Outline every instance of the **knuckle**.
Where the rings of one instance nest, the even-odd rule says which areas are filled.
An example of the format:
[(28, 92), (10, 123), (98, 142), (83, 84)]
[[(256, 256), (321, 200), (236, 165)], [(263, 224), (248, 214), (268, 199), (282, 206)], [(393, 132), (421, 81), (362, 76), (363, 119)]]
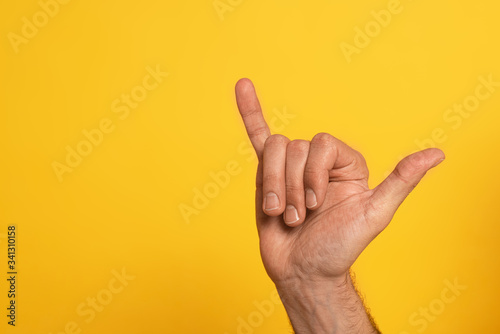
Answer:
[(321, 170), (318, 164), (314, 162), (309, 162), (309, 160), (306, 164), (304, 171), (304, 175), (307, 177), (313, 177), (317, 176), (320, 172)]
[(356, 169), (358, 169), (363, 172), (366, 173), (368, 172), (368, 169), (366, 161), (363, 155), (359, 152), (355, 150), (353, 150), (355, 155), (355, 157), (353, 161), (353, 167)]
[(287, 146), (287, 153), (294, 153), (305, 154), (309, 152), (309, 141), (303, 140), (294, 140), (290, 142), (289, 142)]
[(304, 171), (304, 183), (310, 186), (315, 186), (321, 183), (321, 181), (324, 179), (323, 174), (324, 176), (324, 171), (322, 171), (316, 168), (306, 168)]
[(416, 172), (421, 170), (424, 169), (427, 163), (427, 160), (424, 154), (420, 154), (416, 153), (418, 154), (414, 154), (408, 157), (408, 160), (410, 167), (411, 168)]
[(287, 182), (286, 187), (287, 194), (288, 193), (298, 193), (302, 191), (303, 191), (303, 186), (296, 182)]
[(402, 182), (406, 184), (410, 183), (409, 182), (408, 178), (402, 174), (401, 168), (397, 167), (396, 168), (392, 174), (398, 179)]
[(317, 168), (311, 164), (307, 165), (306, 164), (306, 168), (304, 170), (304, 178), (309, 181), (312, 180), (314, 180), (320, 177), (323, 171), (318, 168)]
[(357, 161), (362, 164), (365, 164), (366, 162), (366, 161), (363, 155), (358, 151), (353, 149), (353, 151), (354, 151), (357, 158)]
[(275, 173), (267, 173), (263, 175), (263, 179), (262, 179), (264, 184), (274, 184), (278, 185), (281, 179), (281, 176)]
[(423, 156), (418, 154), (414, 154), (401, 161), (398, 165), (395, 170), (396, 175), (400, 178), (408, 182), (414, 175), (419, 173), (425, 169), (426, 161)]
[(268, 137), (265, 142), (265, 147), (267, 147), (271, 145), (281, 145), (286, 144), (290, 141), (289, 140), (287, 137), (280, 134), (275, 134)]
[(259, 126), (248, 131), (249, 138), (250, 137), (256, 137), (267, 133), (268, 131), (268, 130), (267, 126), (263, 125), (261, 126)]
[(336, 138), (331, 135), (327, 133), (322, 132), (315, 135), (312, 140), (315, 144), (323, 146), (329, 146), (333, 144), (334, 144), (335, 139)]
[(290, 203), (299, 204), (303, 202), (304, 200), (304, 192), (303, 187), (298, 186), (294, 185), (287, 185), (286, 188), (286, 194), (287, 202)]
[(244, 111), (244, 116), (248, 117), (249, 116), (253, 116), (253, 115), (261, 113), (261, 110), (258, 108), (254, 106), (252, 106), (250, 107)]

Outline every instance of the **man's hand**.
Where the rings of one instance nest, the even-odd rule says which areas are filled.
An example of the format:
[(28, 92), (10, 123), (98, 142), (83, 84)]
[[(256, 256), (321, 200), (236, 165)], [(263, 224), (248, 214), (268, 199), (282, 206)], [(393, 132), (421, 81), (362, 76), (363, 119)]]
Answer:
[(267, 272), (276, 285), (295, 329), (297, 333), (368, 333), (374, 331), (350, 280), (349, 269), (356, 259), (365, 248), (389, 223), (398, 207), (430, 168), (439, 164), (445, 157), (440, 149), (429, 149), (415, 153), (403, 159), (386, 179), (374, 189), (369, 189), (367, 164), (361, 154), (333, 136), (325, 133), (318, 133), (311, 141), (290, 139), (278, 134), (272, 135), (265, 120), (251, 80), (241, 78), (236, 85), (236, 97), (238, 106), (248, 134), (259, 160), (256, 182), (256, 214), (262, 260)]

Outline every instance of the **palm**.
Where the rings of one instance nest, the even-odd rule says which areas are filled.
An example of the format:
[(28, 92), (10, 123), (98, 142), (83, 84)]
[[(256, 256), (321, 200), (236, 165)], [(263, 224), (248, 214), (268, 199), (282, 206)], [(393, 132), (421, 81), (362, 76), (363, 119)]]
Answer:
[[(314, 211), (309, 211), (303, 224), (295, 228), (287, 227), (283, 222), (283, 217), (269, 217), (262, 211), (259, 199), (261, 197), (257, 190), (257, 214), (260, 233), (260, 240), (261, 254), (265, 268), (274, 282), (292, 278), (299, 274), (317, 277), (338, 277), (346, 272), (363, 249), (373, 237), (373, 233), (366, 222), (364, 213), (367, 201), (371, 193), (365, 180), (357, 181), (329, 182), (326, 198), (322, 206)], [(351, 245), (360, 245), (353, 249)]]

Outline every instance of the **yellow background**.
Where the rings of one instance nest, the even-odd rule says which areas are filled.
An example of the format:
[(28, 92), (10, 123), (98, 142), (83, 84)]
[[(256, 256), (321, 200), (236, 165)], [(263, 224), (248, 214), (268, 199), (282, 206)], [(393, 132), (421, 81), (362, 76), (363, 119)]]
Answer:
[[(18, 316), (15, 330), (6, 325), (6, 278), (0, 284), (1, 333), (64, 333), (65, 324), (75, 321), (83, 333), (238, 333), (238, 318), (246, 320), (258, 310), (254, 303), (269, 300), (273, 289), (260, 261), (254, 220), (253, 193), (256, 162), (246, 151), (248, 141), (234, 101), (234, 83), (243, 76), (253, 79), (268, 120), (283, 111), (294, 116), (276, 124), (288, 137), (308, 139), (321, 130), (331, 133), (364, 153), (371, 172), (370, 186), (377, 186), (402, 156), (419, 149), (415, 141), (430, 138), (435, 128), (442, 129), (440, 148), (448, 155), (445, 163), (430, 172), (401, 208), (390, 226), (364, 252), (355, 265), (359, 287), (383, 333), (420, 333), (409, 317), (439, 298), (447, 279), (468, 287), (425, 328), (424, 333), (497, 333), (499, 242), (498, 191), (500, 87), (455, 129), (444, 118), (446, 109), (474, 94), (481, 75), (500, 82), (499, 5), (493, 1), (401, 1), (402, 11), (348, 62), (340, 49), (341, 42), (354, 44), (355, 27), (362, 29), (373, 19), (371, 12), (386, 9), (389, 1), (305, 1), (221, 0), (230, 8), (219, 17), (212, 0), (202, 1), (70, 1), (15, 53), (7, 34), (21, 34), (23, 16), (30, 20), (42, 9), (37, 1), (3, 1), (0, 10), (1, 41), (0, 138), (3, 171), (0, 175), (0, 253), (2, 277), (6, 275), (6, 231), (10, 223), (18, 226)], [(101, 119), (111, 119), (115, 127), (60, 183), (52, 167), (54, 160), (64, 164), (67, 146), (74, 148), (85, 138), (81, 130), (98, 128)], [(141, 84), (149, 66), (170, 73), (124, 120), (112, 111), (112, 102)], [(135, 278), (89, 323), (75, 311), (79, 305), (108, 287), (114, 271), (124, 269)], [(213, 182), (209, 172), (222, 172), (230, 161), (236, 161), (239, 171), (195, 214), (184, 220), (181, 205), (192, 206), (195, 193)], [(290, 328), (282, 305), (250, 330), (254, 333), (288, 333)]]

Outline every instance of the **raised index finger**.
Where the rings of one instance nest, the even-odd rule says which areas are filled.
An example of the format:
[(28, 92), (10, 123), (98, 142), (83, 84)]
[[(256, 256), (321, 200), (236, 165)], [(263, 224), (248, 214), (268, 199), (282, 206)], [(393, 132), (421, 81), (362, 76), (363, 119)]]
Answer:
[(266, 139), (271, 135), (270, 130), (263, 116), (259, 101), (256, 94), (255, 89), (252, 83), (249, 79), (243, 78), (238, 81), (235, 88), (236, 97), (238, 108), (244, 122), (248, 136), (256, 152), (259, 160), (263, 157), (262, 156)]

